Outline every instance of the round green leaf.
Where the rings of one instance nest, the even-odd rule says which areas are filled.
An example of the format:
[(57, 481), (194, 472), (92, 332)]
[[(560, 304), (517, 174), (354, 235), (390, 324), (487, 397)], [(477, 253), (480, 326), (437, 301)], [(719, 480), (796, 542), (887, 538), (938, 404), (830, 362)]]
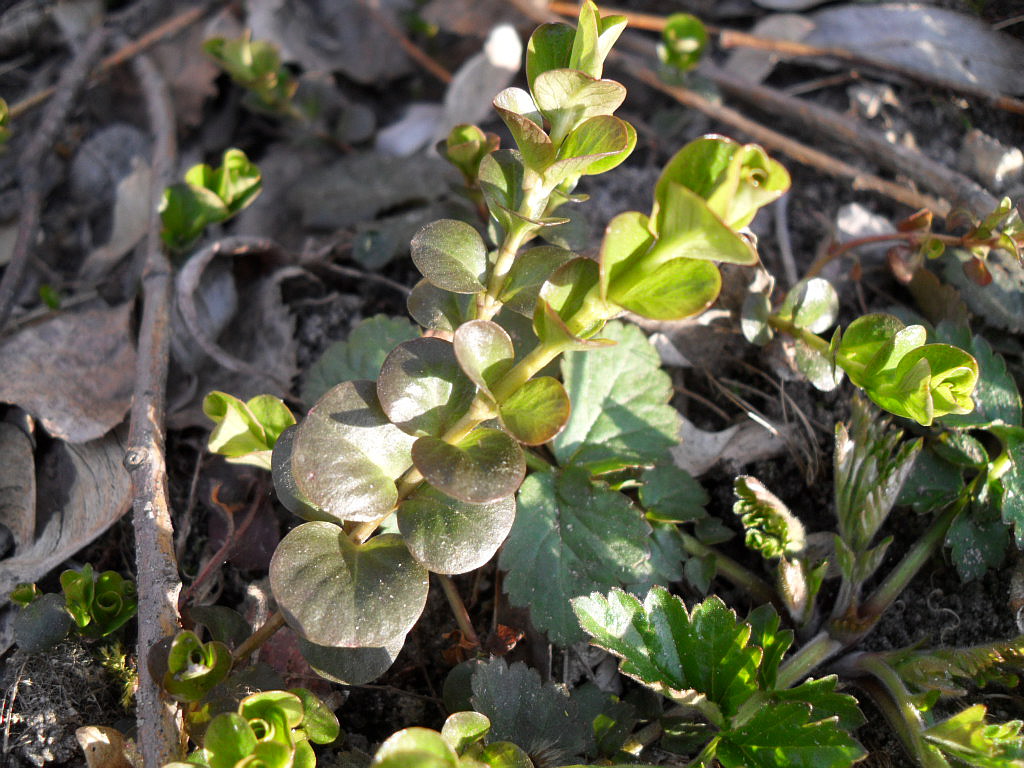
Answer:
[(326, 679), (344, 685), (361, 685), (371, 682), (384, 674), (391, 666), (403, 648), (406, 636), (402, 634), (382, 646), (355, 648), (325, 646), (316, 644), (302, 638), (298, 639), (300, 652), (315, 672)]
[(371, 768), (457, 768), (459, 761), (457, 754), (438, 732), (426, 728), (414, 727), (401, 730), (394, 734), (383, 743), (377, 751), (371, 764)]
[(426, 337), (412, 340), (399, 345), (385, 359), (377, 384), (377, 393), (384, 412), (397, 427), (410, 435), (419, 436), (440, 436), (466, 412), (475, 395), (475, 387), (460, 367), (453, 344), (437, 337)]
[(412, 259), (421, 273), (437, 287), (457, 293), (474, 293), (484, 290), (486, 281), (487, 261), (487, 249), (480, 234), (470, 224), (452, 219), (444, 219), (427, 224), (414, 237), (411, 243)]
[(224, 680), (230, 671), (233, 661), (231, 652), (225, 644), (217, 641), (202, 643), (196, 634), (190, 631), (181, 631), (174, 637), (167, 655), (167, 670), (162, 679), (162, 687), (176, 700), (185, 702), (198, 701), (217, 684)]
[(425, 484), (399, 506), (397, 517), (399, 530), (416, 561), (431, 571), (444, 574), (457, 574), (471, 571), (485, 564), (502, 544), (510, 531), (515, 518), (515, 502), (511, 495), (488, 503), (476, 504), (456, 500)]
[(669, 16), (665, 21), (665, 26), (662, 32), (662, 42), (658, 47), (659, 58), (668, 65), (684, 72), (694, 68), (700, 60), (707, 45), (707, 32), (703, 23), (695, 15), (684, 13), (677, 13)]
[(517, 442), (504, 432), (489, 428), (478, 428), (456, 444), (450, 444), (433, 437), (422, 437), (413, 444), (412, 452), (414, 465), (432, 486), (455, 499), (472, 503), (483, 504), (510, 496), (517, 490), (525, 475), (525, 459)]
[(340, 527), (323, 521), (299, 525), (281, 541), (271, 561), (270, 578), (273, 593), (289, 625), (305, 638), (318, 645), (352, 647), (382, 647), (408, 632), (422, 612), (428, 589), (427, 572), (412, 557), (400, 536), (388, 534), (375, 537), (361, 545), (354, 544)]
[(212, 754), (210, 762), (211, 768), (219, 768), (223, 766), (233, 766), (239, 761), (252, 754), (257, 745), (257, 739), (246, 719), (234, 712), (218, 714), (209, 724), (204, 736), (204, 748)]
[(533, 768), (534, 764), (527, 753), (514, 743), (506, 741), (489, 743), (479, 756), (480, 760), (491, 768)]
[(311, 691), (305, 688), (294, 688), (288, 691), (298, 697), (302, 703), (303, 715), (301, 723), (301, 728), (310, 742), (318, 744), (329, 744), (337, 740), (340, 734), (340, 725), (333, 711), (318, 697)]
[(296, 515), (308, 521), (318, 520), (339, 521), (336, 517), (320, 510), (301, 495), (294, 477), (292, 466), (292, 455), (294, 440), (298, 427), (293, 425), (281, 433), (272, 453), (271, 470), (276, 494), (282, 505)]
[(456, 331), (453, 342), (454, 353), (463, 371), (476, 385), (486, 392), (511, 368), (514, 362), (514, 352), (512, 340), (507, 332), (495, 322), (480, 320), (473, 320), (464, 324)]
[(795, 362), (798, 369), (805, 375), (815, 388), (827, 392), (835, 390), (841, 382), (843, 377), (843, 370), (837, 366), (825, 355), (798, 339), (795, 343)]
[(520, 442), (529, 445), (540, 445), (552, 439), (564, 428), (570, 413), (570, 401), (563, 385), (553, 377), (540, 377), (528, 381), (500, 405), (499, 409), (501, 420), (510, 433)]
[(303, 708), (301, 700), (295, 694), (281, 690), (273, 690), (252, 694), (242, 699), (238, 708), (239, 713), (248, 720), (260, 719), (269, 721), (279, 716), (288, 730), (295, 728), (303, 721)]
[(461, 754), (470, 746), (482, 740), (487, 734), (490, 729), (490, 720), (484, 715), (474, 711), (456, 712), (448, 717), (442, 727), (441, 734), (444, 739), (457, 753)]
[(534, 31), (527, 45), (526, 64), (528, 85), (532, 91), (538, 75), (546, 71), (569, 67), (576, 33), (574, 28), (564, 23), (548, 23), (540, 26)]
[(838, 315), (839, 305), (838, 295), (830, 282), (821, 278), (800, 281), (790, 291), (776, 313), (799, 327), (815, 333), (822, 333), (834, 324)]
[(424, 328), (452, 332), (468, 319), (472, 296), (467, 294), (459, 294), (444, 290), (435, 286), (424, 278), (414, 286), (407, 300), (407, 308), (409, 313), (416, 322)]
[(394, 481), (409, 468), (412, 439), (389, 421), (381, 408), (374, 383), (369, 381), (343, 382), (325, 394), (298, 427), (292, 446), (292, 470), (297, 496), (338, 520), (369, 521), (380, 517), (395, 507), (397, 493)]

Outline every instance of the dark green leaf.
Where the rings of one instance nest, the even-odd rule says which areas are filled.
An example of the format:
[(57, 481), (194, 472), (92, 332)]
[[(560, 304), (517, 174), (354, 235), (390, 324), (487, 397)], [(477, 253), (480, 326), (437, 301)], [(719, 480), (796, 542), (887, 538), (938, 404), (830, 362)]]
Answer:
[(487, 277), (487, 249), (480, 234), (470, 225), (454, 219), (443, 219), (427, 225), (416, 234), (411, 243), (411, 256), (418, 269), (431, 283), (440, 288), (457, 293), (475, 293), (484, 289)]
[(319, 645), (351, 647), (385, 647), (397, 637), (404, 636), (417, 620), (424, 606), (428, 588), (427, 571), (414, 560), (400, 536), (389, 534), (377, 536), (362, 545), (354, 544), (340, 527), (325, 522), (304, 523), (294, 529), (280, 542), (271, 562), (270, 577), (273, 592), (290, 626), (303, 637)]
[(656, 463), (665, 458), (669, 448), (676, 444), (680, 422), (678, 413), (667, 404), (673, 392), (670, 379), (660, 368), (660, 357), (637, 327), (613, 322), (605, 327), (603, 336), (617, 342), (615, 346), (593, 351), (568, 353), (562, 363), (563, 376), (573, 407), (567, 426), (553, 441), (553, 451), (561, 464), (575, 464), (599, 471)]
[(711, 500), (699, 482), (688, 473), (672, 464), (664, 464), (645, 471), (642, 476), (643, 484), (640, 489), (640, 499), (649, 519), (663, 522), (682, 523), (695, 521), (708, 515), (704, 508)]
[(298, 489), (292, 466), (292, 453), (297, 426), (293, 426), (285, 430), (279, 437), (272, 454), (271, 469), (274, 486), (278, 501), (290, 511), (305, 520), (338, 521), (337, 517), (321, 510), (306, 499)]
[(407, 309), (415, 321), (425, 328), (443, 331), (451, 333), (469, 318), (469, 312), (473, 299), (473, 295), (452, 293), (438, 288), (424, 278), (414, 286), (407, 300)]
[(465, 573), (484, 565), (504, 542), (513, 524), (515, 513), (515, 502), (511, 496), (485, 504), (473, 504), (456, 500), (429, 486), (421, 486), (399, 506), (397, 516), (399, 531), (416, 560), (430, 571), (445, 574)]
[(810, 708), (794, 701), (761, 707), (744, 725), (721, 734), (716, 756), (725, 768), (846, 768), (866, 755), (864, 748), (833, 720), (812, 721)]
[(553, 377), (541, 377), (530, 380), (502, 402), (499, 409), (502, 422), (508, 430), (518, 441), (527, 445), (538, 445), (551, 441), (562, 429), (570, 416), (570, 401), (563, 385)]
[(568, 694), (551, 683), (542, 684), (538, 673), (520, 662), (507, 666), (503, 659), (497, 658), (478, 664), (472, 674), (473, 708), (488, 717), (491, 723), (490, 738), (511, 741), (532, 753), (542, 750), (551, 756), (553, 764), (562, 764), (582, 754), (593, 743), (589, 725), (581, 720), (576, 706)]
[(250, 625), (239, 612), (226, 606), (214, 605), (196, 605), (188, 607), (188, 616), (195, 622), (205, 627), (211, 638), (221, 642), (233, 648), (241, 644), (252, 632)]
[(750, 644), (760, 647), (764, 651), (758, 673), (759, 685), (765, 690), (775, 690), (778, 668), (783, 657), (792, 644), (794, 636), (793, 630), (780, 630), (780, 616), (771, 604), (765, 604), (753, 609), (748, 615), (746, 620), (751, 626)]
[(999, 420), (1012, 425), (1020, 424), (1022, 416), (1021, 398), (1013, 376), (1008, 372), (1004, 358), (993, 350), (990, 344), (980, 335), (971, 336), (968, 328), (962, 326), (958, 327), (948, 322), (942, 322), (936, 329), (936, 340), (962, 348), (977, 360), (979, 368), (979, 377), (973, 396), (975, 407), (971, 413), (960, 415), (953, 414), (942, 417), (942, 425), (958, 428), (975, 427)]
[(836, 692), (837, 678), (834, 674), (820, 679), (809, 679), (794, 688), (774, 691), (773, 696), (779, 701), (797, 701), (812, 706), (811, 718), (816, 721), (836, 717), (840, 728), (847, 731), (852, 731), (864, 724), (866, 719), (860, 710), (856, 699), (851, 695)]
[(413, 444), (412, 453), (414, 465), (433, 487), (459, 500), (477, 504), (484, 504), (511, 496), (521, 483), (525, 474), (525, 461), (521, 448), (512, 438), (501, 430), (479, 427), (454, 445), (433, 437), (421, 437)]
[(932, 449), (926, 449), (918, 455), (908, 476), (899, 493), (897, 503), (901, 505), (909, 505), (917, 512), (921, 513), (941, 508), (959, 497), (964, 489), (963, 473), (939, 456)]
[(974, 515), (966, 512), (960, 514), (954, 521), (947, 532), (945, 544), (950, 547), (950, 552), (953, 562), (962, 581), (966, 582), (981, 578), (988, 570), (1000, 567), (1003, 562), (1008, 541), (1008, 530), (1006, 524), (1000, 519), (976, 519)]
[(381, 408), (373, 381), (343, 382), (325, 394), (298, 426), (292, 445), (291, 469), (295, 482), (296, 496), (339, 520), (369, 521), (381, 517), (393, 508), (398, 498), (394, 481), (411, 466), (410, 449), (414, 439), (391, 423)]
[(454, 352), (458, 362), (464, 372), (475, 385), (489, 394), (492, 387), (507, 373), (514, 363), (514, 350), (512, 340), (506, 331), (495, 322), (482, 320), (472, 320), (461, 325), (456, 332), (453, 341)]
[(302, 399), (307, 403), (314, 403), (327, 391), (343, 381), (366, 379), (376, 380), (385, 357), (397, 344), (417, 338), (419, 334), (416, 328), (403, 318), (376, 315), (362, 321), (353, 328), (346, 340), (333, 343), (309, 369), (304, 378), (302, 389)]
[(380, 647), (337, 647), (318, 645), (300, 637), (298, 641), (299, 649), (305, 659), (316, 673), (330, 681), (345, 685), (361, 685), (369, 683), (383, 675), (391, 666), (404, 646), (405, 634), (400, 634), (390, 642)]
[(516, 521), (501, 554), (500, 567), (507, 572), (504, 585), (512, 604), (530, 607), (533, 623), (559, 645), (569, 645), (583, 637), (569, 603), (569, 599), (623, 583), (635, 583), (644, 575), (649, 545), (650, 528), (624, 495), (592, 483), (585, 471), (571, 468), (562, 472), (532, 474), (524, 482), (519, 494)]
[(410, 435), (440, 437), (466, 412), (475, 395), (474, 384), (461, 369), (452, 343), (436, 337), (425, 337), (402, 343), (387, 356), (381, 369), (377, 384), (377, 393), (382, 409), (392, 423)]

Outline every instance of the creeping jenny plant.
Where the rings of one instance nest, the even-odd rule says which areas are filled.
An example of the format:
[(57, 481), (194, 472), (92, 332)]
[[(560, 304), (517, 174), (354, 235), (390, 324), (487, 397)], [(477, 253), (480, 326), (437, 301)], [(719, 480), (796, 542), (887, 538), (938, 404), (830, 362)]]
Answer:
[[(774, 587), (714, 548), (729, 532), (703, 509), (709, 500), (692, 478), (671, 466), (668, 450), (678, 440), (679, 416), (668, 404), (672, 386), (640, 330), (614, 320), (626, 311), (655, 321), (689, 318), (711, 306), (722, 288), (719, 264), (755, 265), (759, 256), (748, 226), (759, 210), (789, 189), (789, 173), (761, 148), (710, 135), (688, 143), (669, 161), (655, 185), (650, 210), (622, 212), (609, 223), (595, 260), (560, 245), (564, 210), (587, 199), (574, 191), (581, 177), (609, 172), (631, 155), (636, 129), (614, 114), (626, 96), (624, 86), (603, 76), (604, 62), (626, 21), (582, 5), (578, 25), (544, 24), (531, 37), (526, 58), (527, 89), (507, 88), (493, 102), (516, 147), (498, 150), (497, 138), (473, 126), (457, 126), (440, 150), (457, 166), (487, 221), (486, 231), (452, 218), (425, 226), (411, 242), (412, 259), (423, 276), (408, 298), (408, 312), (428, 335), (394, 321), (372, 319), (337, 350), (345, 380), (321, 387), (328, 365), (318, 367), (311, 410), (294, 426), (287, 410), (212, 393), (206, 410), (218, 423), (213, 448), (237, 460), (265, 466), (267, 450), (278, 499), (304, 521), (287, 534), (272, 557), (270, 581), (280, 612), (313, 669), (330, 680), (359, 684), (385, 672), (422, 612), (433, 572), (457, 611), (461, 607), (448, 576), (476, 570), (498, 553), (511, 603), (530, 607), (532, 622), (562, 646), (589, 637), (623, 659), (622, 672), (674, 700), (675, 746), (697, 766), (847, 766), (865, 755), (850, 731), (864, 720), (854, 697), (838, 691), (836, 675), (807, 676), (830, 658), (849, 677), (876, 679), (900, 735), (922, 765), (1018, 758), (1017, 724), (990, 726), (975, 707), (943, 720), (930, 713), (939, 685), (926, 673), (942, 654), (909, 650), (885, 656), (849, 653), (959, 521), (962, 504), (941, 509), (929, 532), (866, 597), (864, 584), (879, 571), (889, 540), (874, 541), (919, 451), (859, 403), (850, 427), (837, 430), (835, 561), (841, 584), (831, 613), (818, 605), (827, 564), (809, 549), (802, 523), (754, 477), (737, 479), (737, 510), (749, 545), (770, 561)], [(794, 340), (798, 365), (819, 388), (835, 388), (844, 374), (878, 406), (924, 426), (972, 412), (980, 365), (971, 354), (949, 344), (930, 342), (927, 329), (883, 314), (866, 315), (824, 337), (838, 317), (838, 297), (826, 281), (808, 278), (775, 307), (767, 295), (752, 295), (743, 310), (742, 331), (757, 345), (782, 332)], [(442, 732), (408, 728), (383, 744), (373, 764), (529, 764), (539, 756), (509, 743), (493, 681), (505, 673), (503, 666), (472, 672), (473, 697), (460, 703), (489, 713), (450, 718)], [(653, 739), (629, 736), (636, 719), (605, 695), (571, 704), (538, 682), (517, 701), (557, 700), (551, 711), (590, 713), (569, 755), (627, 759)], [(168, 691), (195, 704), (228, 673), (225, 650), (183, 633), (167, 666)], [(765, 604), (741, 619), (714, 595), (689, 609), (662, 585), (683, 580), (705, 592), (716, 575), (731, 581)], [(954, 678), (993, 677), (1018, 645), (981, 648)], [(797, 633), (782, 628), (783, 618), (810, 639), (787, 657)], [(459, 624), (467, 640), (474, 633), (463, 615)], [(388, 351), (374, 341), (398, 339)]]

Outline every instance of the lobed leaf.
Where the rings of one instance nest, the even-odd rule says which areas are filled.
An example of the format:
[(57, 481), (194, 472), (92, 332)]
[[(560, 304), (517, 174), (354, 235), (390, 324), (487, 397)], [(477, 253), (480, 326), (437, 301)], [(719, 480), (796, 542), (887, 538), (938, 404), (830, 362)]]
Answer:
[(563, 377), (573, 408), (567, 426), (553, 441), (552, 448), (560, 464), (583, 466), (597, 473), (629, 466), (653, 465), (666, 457), (668, 449), (677, 442), (679, 415), (668, 403), (673, 391), (668, 375), (661, 370), (659, 356), (638, 327), (614, 322), (605, 327), (603, 336), (617, 343), (605, 349), (566, 354), (562, 362)]
[(274, 595), (290, 626), (301, 636), (318, 645), (341, 647), (384, 647), (409, 631), (419, 617), (425, 603), (428, 585), (427, 571), (414, 560), (401, 537), (393, 534), (379, 535), (360, 545), (353, 543), (341, 528), (330, 523), (314, 522), (303, 524), (292, 530), (279, 544), (270, 564), (270, 580)]
[(530, 474), (519, 491), (516, 520), (501, 553), (499, 567), (507, 572), (504, 587), (513, 605), (530, 607), (532, 622), (559, 645), (568, 645), (583, 638), (569, 601), (594, 590), (639, 581), (649, 555), (650, 528), (624, 495), (591, 482), (586, 472), (575, 467), (561, 471)]
[(769, 559), (802, 554), (806, 546), (806, 533), (800, 520), (773, 494), (756, 478), (749, 476), (740, 476), (734, 480), (734, 490), (737, 500), (732, 510), (738, 515), (746, 532), (746, 546)]
[(376, 380), (387, 354), (398, 344), (417, 338), (419, 334), (416, 328), (404, 318), (376, 315), (362, 321), (353, 328), (345, 340), (336, 342), (327, 348), (305, 374), (301, 394), (305, 402), (314, 403), (330, 389), (342, 382), (352, 380)]
[(708, 516), (704, 508), (711, 499), (698, 481), (688, 472), (672, 464), (663, 464), (647, 470), (642, 475), (643, 483), (640, 488), (639, 497), (649, 519), (661, 522), (678, 523), (692, 522)]

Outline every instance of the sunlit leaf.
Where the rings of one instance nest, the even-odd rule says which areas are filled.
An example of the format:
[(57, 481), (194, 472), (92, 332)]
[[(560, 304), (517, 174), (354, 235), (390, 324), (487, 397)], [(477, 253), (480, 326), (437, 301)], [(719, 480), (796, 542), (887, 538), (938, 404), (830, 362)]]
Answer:
[(414, 464), (432, 486), (442, 492), (459, 500), (477, 504), (484, 504), (510, 496), (517, 490), (525, 474), (525, 461), (521, 448), (508, 434), (496, 429), (479, 427), (453, 445), (435, 437), (421, 437), (413, 444), (412, 455)]

